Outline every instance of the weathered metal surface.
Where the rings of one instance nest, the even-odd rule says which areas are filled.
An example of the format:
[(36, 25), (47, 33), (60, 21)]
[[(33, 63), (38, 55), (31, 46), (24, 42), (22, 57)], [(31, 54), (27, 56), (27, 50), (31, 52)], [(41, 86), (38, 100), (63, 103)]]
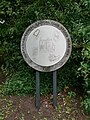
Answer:
[(53, 105), (56, 110), (57, 104), (57, 71), (53, 71)]
[(40, 108), (40, 72), (38, 71), (36, 71), (36, 106), (39, 111)]
[(27, 63), (30, 66), (35, 69), (39, 71), (46, 72), (54, 71), (58, 69), (64, 65), (68, 59), (71, 53), (72, 44), (71, 43), (71, 39), (69, 34), (65, 27), (61, 24), (52, 20), (42, 20), (34, 23), (27, 28), (24, 33), (21, 40), (21, 51), (24, 59)]

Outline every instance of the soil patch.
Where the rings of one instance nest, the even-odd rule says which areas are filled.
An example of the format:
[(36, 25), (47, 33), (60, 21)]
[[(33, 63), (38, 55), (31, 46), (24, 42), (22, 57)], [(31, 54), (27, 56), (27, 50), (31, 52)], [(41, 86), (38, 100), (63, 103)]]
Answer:
[(83, 109), (80, 103), (81, 103), (82, 97), (81, 97), (77, 95), (76, 96), (72, 98), (65, 92), (61, 93), (59, 93), (57, 97), (57, 106), (56, 111), (53, 107), (52, 102), (53, 96), (51, 95), (45, 96), (41, 96), (41, 106), (39, 111), (37, 111), (35, 104), (35, 97), (33, 96), (3, 96), (0, 100), (0, 114), (2, 118), (1, 120), (90, 120), (90, 116), (86, 116), (83, 111)]

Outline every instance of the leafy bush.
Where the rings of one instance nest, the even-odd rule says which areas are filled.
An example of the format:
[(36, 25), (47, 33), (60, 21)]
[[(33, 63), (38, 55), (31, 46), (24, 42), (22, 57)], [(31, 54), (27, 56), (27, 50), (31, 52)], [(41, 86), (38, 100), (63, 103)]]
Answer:
[[(90, 42), (88, 41), (84, 46), (82, 50), (82, 55), (81, 53), (82, 61), (80, 64), (80, 67), (78, 69), (78, 78), (81, 78), (83, 80), (82, 84), (82, 88), (84, 92), (84, 94), (83, 94), (85, 97), (83, 103), (85, 110), (85, 112), (88, 112), (89, 114), (90, 110)], [(90, 37), (90, 33), (89, 31), (89, 36), (87, 37)]]
[(84, 105), (85, 111), (86, 113), (90, 113), (90, 98), (85, 98), (85, 100), (83, 100), (82, 104)]
[[(59, 91), (65, 87), (71, 85), (78, 88), (81, 86), (83, 89), (84, 94), (86, 94), (88, 90), (89, 92), (90, 90), (90, 38), (90, 1), (88, 0), (46, 0), (31, 0), (33, 1), (27, 0), (13, 0), (15, 1), (7, 0), (1, 0), (0, 7), (0, 53), (3, 54), (4, 61), (2, 67), (3, 71), (7, 72), (8, 79), (4, 85), (4, 89), (3, 90), (4, 94), (14, 94), (19, 95), (33, 93), (35, 94), (35, 71), (28, 66), (24, 61), (21, 54), (20, 49), (20, 43), (22, 35), (26, 28), (27, 27), (34, 22), (38, 20), (49, 19), (55, 20), (63, 24), (68, 30), (71, 36), (73, 48), (71, 56), (68, 62), (59, 70), (58, 71), (58, 91)], [(44, 94), (51, 92), (52, 92), (52, 73), (41, 73), (41, 93)]]

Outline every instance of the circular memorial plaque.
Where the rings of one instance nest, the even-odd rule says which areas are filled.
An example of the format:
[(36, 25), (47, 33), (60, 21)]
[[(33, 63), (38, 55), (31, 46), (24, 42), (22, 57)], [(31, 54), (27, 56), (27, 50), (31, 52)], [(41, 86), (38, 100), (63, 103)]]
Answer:
[(24, 33), (21, 40), (21, 50), (23, 57), (29, 66), (30, 66), (35, 69), (39, 71), (47, 72), (54, 71), (58, 69), (64, 65), (68, 59), (71, 53), (71, 49), (72, 47), (70, 36), (68, 32), (65, 27), (61, 24), (52, 20), (42, 20), (34, 23), (27, 28)]

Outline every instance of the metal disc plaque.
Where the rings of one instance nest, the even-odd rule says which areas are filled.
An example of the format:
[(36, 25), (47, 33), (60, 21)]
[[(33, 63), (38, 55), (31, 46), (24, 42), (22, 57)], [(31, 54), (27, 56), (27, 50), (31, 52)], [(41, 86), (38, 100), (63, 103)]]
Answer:
[(72, 46), (70, 36), (68, 32), (65, 27), (61, 24), (52, 20), (42, 20), (34, 23), (27, 28), (24, 33), (21, 40), (21, 51), (24, 59), (27, 63), (30, 66), (35, 69), (39, 71), (47, 72), (54, 71), (58, 69), (64, 65), (68, 59), (71, 53), (71, 50)]

